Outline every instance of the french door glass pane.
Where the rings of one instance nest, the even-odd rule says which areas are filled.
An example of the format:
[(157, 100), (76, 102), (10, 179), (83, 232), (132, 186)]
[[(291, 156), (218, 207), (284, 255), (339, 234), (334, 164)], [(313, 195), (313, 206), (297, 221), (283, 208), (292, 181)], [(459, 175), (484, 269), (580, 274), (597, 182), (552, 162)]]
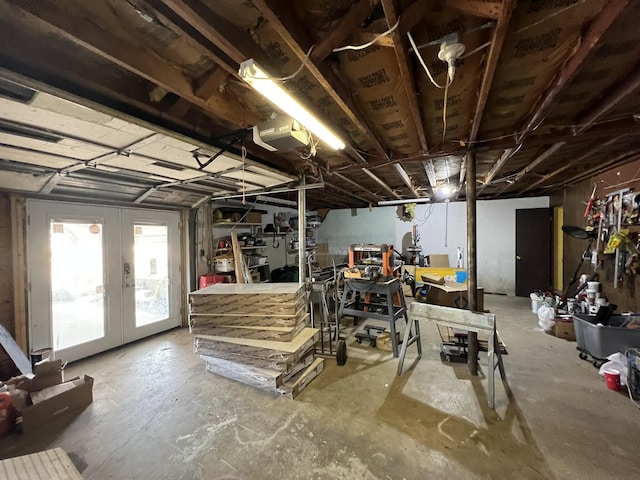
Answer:
[(169, 261), (168, 250), (168, 227), (164, 225), (134, 224), (135, 292), (136, 313), (135, 318), (137, 327), (164, 320), (169, 316), (169, 293), (168, 270)]
[(52, 325), (54, 350), (59, 350), (104, 337), (105, 333), (104, 283), (103, 248), (103, 225), (94, 223), (64, 222), (52, 220), (50, 226)]

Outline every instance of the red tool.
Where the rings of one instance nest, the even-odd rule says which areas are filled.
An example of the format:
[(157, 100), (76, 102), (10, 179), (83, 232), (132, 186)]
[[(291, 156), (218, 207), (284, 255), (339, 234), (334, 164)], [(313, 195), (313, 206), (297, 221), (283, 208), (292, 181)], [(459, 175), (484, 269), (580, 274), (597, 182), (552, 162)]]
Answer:
[(597, 182), (594, 186), (590, 199), (588, 200), (584, 214), (584, 218), (587, 218), (589, 215), (596, 197), (595, 196), (596, 191), (597, 187)]

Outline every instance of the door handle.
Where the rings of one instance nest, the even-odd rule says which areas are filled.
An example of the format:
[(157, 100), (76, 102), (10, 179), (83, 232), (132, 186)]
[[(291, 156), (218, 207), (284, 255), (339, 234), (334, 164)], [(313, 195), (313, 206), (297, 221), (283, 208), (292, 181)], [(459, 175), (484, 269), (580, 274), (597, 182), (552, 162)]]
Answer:
[(134, 284), (125, 283), (125, 286), (126, 288), (135, 287), (138, 285)]
[(521, 260), (521, 257), (518, 255), (516, 255), (516, 259), (519, 260)]

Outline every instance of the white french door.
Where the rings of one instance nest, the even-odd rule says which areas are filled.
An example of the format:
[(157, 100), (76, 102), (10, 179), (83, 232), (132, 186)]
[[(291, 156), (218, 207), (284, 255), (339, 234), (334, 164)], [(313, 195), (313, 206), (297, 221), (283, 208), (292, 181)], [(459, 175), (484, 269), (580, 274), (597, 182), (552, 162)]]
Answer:
[(31, 350), (53, 348), (57, 357), (70, 361), (85, 357), (180, 325), (180, 294), (181, 286), (180, 265), (179, 214), (175, 212), (153, 211), (29, 200), (27, 204), (28, 224), (28, 268), (30, 287), (29, 301)]

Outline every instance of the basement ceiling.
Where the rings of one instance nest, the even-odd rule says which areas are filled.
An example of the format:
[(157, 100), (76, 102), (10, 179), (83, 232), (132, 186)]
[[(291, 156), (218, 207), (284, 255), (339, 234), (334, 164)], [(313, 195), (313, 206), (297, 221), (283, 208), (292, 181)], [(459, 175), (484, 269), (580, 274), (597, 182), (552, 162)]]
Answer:
[[(305, 173), (308, 183), (323, 182), (325, 188), (307, 191), (309, 208), (361, 207), (381, 201), (427, 197), (437, 200), (440, 185), (459, 187), (458, 198), (463, 198), (468, 165), (475, 160), (478, 195), (485, 199), (546, 195), (603, 171), (637, 159), (640, 154), (640, 29), (640, 2), (625, 0), (353, 0), (246, 0), (94, 0), (41, 0), (37, 2), (6, 0), (0, 4), (0, 76), (41, 92), (30, 100), (28, 88), (0, 104), (0, 117), (51, 131), (54, 138), (16, 139), (9, 125), (0, 129), (1, 186), (62, 195), (80, 195), (85, 186), (120, 185), (128, 201), (159, 203), (173, 191), (175, 204), (187, 205), (209, 195), (220, 196), (239, 190), (238, 158), (244, 145), (254, 170), (244, 175), (245, 189), (266, 190)], [(340, 136), (348, 147), (334, 152), (320, 141), (315, 157), (294, 149), (270, 152), (254, 144), (249, 130), (272, 115), (278, 108), (250, 88), (238, 75), (239, 63), (253, 57), (272, 77), (291, 77), (281, 84)], [(44, 91), (96, 107), (92, 110), (69, 106), (64, 121), (51, 113), (43, 118), (27, 109), (18, 120), (8, 103), (46, 109), (57, 99)], [(465, 52), (456, 59), (453, 80), (448, 81), (447, 64), (438, 58), (446, 36), (455, 33)], [(201, 160), (221, 149), (227, 149), (224, 158), (201, 171), (192, 153), (203, 148)], [(73, 116), (91, 127), (70, 130)], [(102, 129), (113, 129), (108, 142), (100, 142)], [(83, 131), (90, 143), (73, 139)], [(21, 174), (32, 175), (33, 183), (27, 182)], [(183, 136), (175, 140), (167, 132)], [(94, 163), (102, 155), (110, 159)], [(116, 154), (129, 148), (129, 155)]]

